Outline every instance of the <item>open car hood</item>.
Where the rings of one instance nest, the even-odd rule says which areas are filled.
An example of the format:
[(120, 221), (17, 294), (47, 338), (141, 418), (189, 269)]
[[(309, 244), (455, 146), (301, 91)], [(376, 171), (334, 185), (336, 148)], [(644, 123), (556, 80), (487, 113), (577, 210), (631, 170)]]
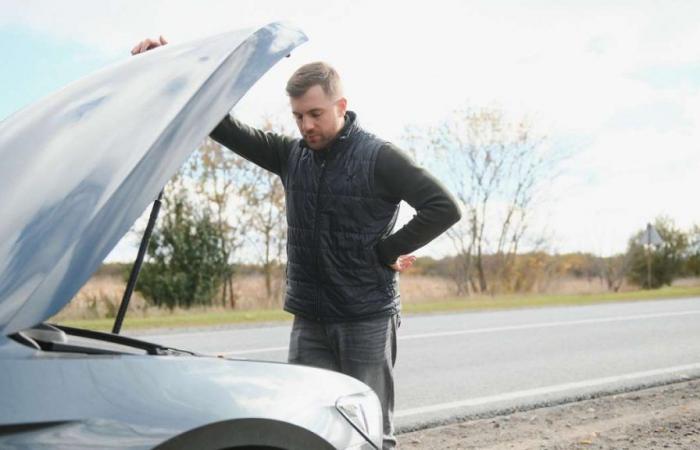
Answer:
[(286, 24), (274, 23), (257, 30), (235, 31), (180, 45), (167, 45), (130, 58), (70, 85), (8, 118), (0, 123), (0, 183), (2, 214), (0, 225), (0, 332), (7, 335), (43, 322), (63, 308), (97, 269), (104, 259), (193, 151), (256, 81), (275, 63), (307, 39), (302, 32)]

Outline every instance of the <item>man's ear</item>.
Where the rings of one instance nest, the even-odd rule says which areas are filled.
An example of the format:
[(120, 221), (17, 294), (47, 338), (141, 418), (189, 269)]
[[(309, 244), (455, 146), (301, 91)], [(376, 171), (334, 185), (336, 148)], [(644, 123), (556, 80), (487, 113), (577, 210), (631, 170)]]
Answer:
[(347, 100), (345, 97), (341, 97), (336, 103), (338, 108), (339, 117), (341, 117), (345, 115), (347, 108)]

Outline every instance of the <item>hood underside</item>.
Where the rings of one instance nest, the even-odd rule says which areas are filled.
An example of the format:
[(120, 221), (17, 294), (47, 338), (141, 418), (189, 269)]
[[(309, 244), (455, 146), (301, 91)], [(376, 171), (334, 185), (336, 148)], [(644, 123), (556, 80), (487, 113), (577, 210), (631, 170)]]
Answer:
[(235, 31), (180, 45), (167, 45), (133, 57), (72, 84), (6, 119), (0, 125), (0, 183), (2, 187), (3, 219), (0, 223), (0, 333), (7, 335), (42, 322), (62, 309), (96, 270), (109, 253), (193, 151), (257, 80), (273, 65), (307, 39), (302, 32), (285, 24), (274, 23), (255, 31)]

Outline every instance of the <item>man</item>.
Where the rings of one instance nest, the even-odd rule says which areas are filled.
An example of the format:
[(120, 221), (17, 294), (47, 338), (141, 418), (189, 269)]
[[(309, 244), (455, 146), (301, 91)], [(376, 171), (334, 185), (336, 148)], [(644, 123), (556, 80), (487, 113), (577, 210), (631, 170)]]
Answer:
[[(286, 89), (294, 116), (302, 138), (297, 139), (253, 129), (228, 116), (211, 132), (211, 137), (250, 161), (280, 176), (285, 190), (288, 228), (287, 263), (287, 286), (284, 309), (294, 315), (288, 358), (289, 362), (336, 370), (355, 377), (369, 385), (378, 394), (384, 414), (384, 449), (396, 447), (393, 424), (394, 392), (393, 369), (396, 357), (396, 331), (401, 321), (397, 275), (411, 266), (416, 259), (410, 253), (431, 241), (461, 218), (456, 202), (441, 184), (396, 147), (363, 130), (359, 125), (355, 113), (348, 110), (338, 72), (323, 62), (303, 65), (289, 79)], [(396, 233), (392, 233), (402, 199), (416, 209), (417, 215)], [(133, 54), (167, 43), (162, 37), (158, 40), (145, 40), (133, 48)]]

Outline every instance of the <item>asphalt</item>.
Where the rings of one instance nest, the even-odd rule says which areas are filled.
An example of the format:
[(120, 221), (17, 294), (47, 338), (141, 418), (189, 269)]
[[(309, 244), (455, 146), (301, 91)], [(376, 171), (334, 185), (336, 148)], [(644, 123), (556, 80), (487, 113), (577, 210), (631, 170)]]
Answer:
[[(492, 312), (441, 314), (404, 317), (399, 332), (399, 351), (396, 369), (396, 425), (401, 432), (476, 417), (486, 417), (502, 413), (567, 402), (700, 377), (700, 297), (691, 299), (648, 301), (574, 307), (543, 308)], [(140, 334), (147, 340), (179, 348), (240, 358), (285, 361), (290, 324), (252, 327), (238, 327)]]

